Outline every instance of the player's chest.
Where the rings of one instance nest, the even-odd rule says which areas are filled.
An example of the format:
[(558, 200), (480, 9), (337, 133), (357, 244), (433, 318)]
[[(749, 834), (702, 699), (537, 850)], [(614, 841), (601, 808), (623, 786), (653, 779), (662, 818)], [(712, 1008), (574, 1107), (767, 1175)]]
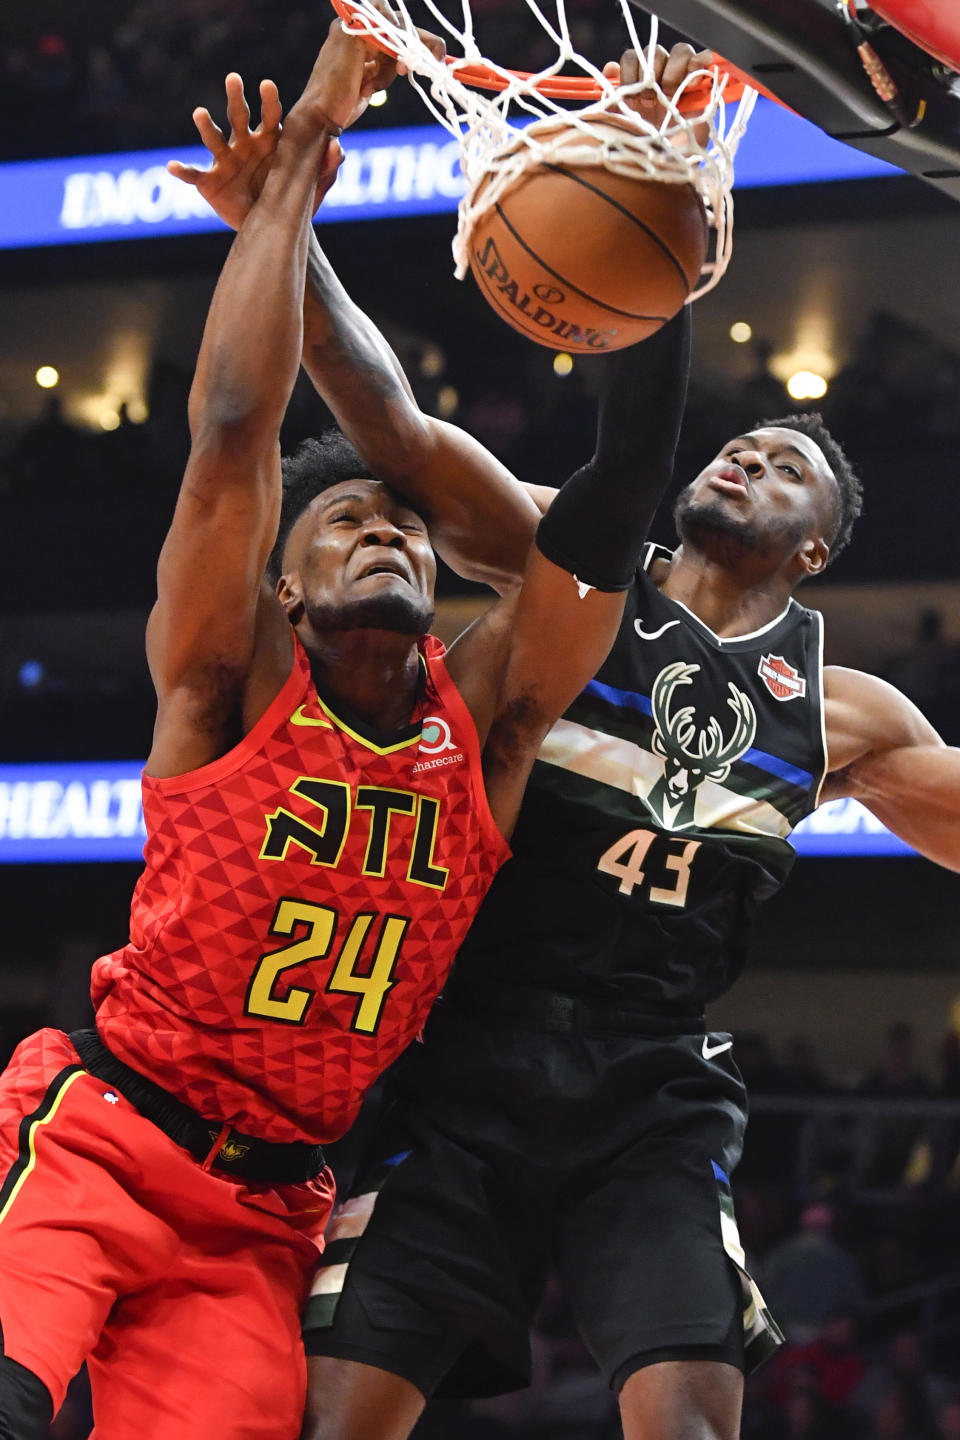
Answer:
[(191, 797), (176, 820), (182, 835), (204, 828), (203, 843), (225, 860), (247, 855), (271, 889), (296, 883), (321, 871), (345, 884), (362, 881), (367, 887), (443, 891), (462, 867), (468, 848), (475, 842), (473, 797), (466, 753), (453, 742), (449, 725), (437, 716), (426, 720), (417, 735), (378, 751), (336, 730), (292, 724), (279, 733), (255, 760), (207, 794)]

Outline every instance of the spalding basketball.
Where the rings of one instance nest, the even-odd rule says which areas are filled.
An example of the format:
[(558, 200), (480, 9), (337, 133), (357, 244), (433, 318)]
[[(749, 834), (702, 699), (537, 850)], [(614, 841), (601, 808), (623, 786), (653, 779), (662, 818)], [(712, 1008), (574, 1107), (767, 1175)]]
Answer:
[[(678, 312), (697, 282), (707, 255), (708, 227), (702, 201), (691, 185), (624, 176), (599, 165), (554, 163), (534, 164), (475, 224), (470, 243), (470, 267), (487, 301), (511, 326), (548, 348), (589, 354), (612, 350), (644, 340)], [(613, 116), (591, 120), (594, 127), (624, 124)], [(592, 143), (589, 136), (578, 135), (578, 142)]]

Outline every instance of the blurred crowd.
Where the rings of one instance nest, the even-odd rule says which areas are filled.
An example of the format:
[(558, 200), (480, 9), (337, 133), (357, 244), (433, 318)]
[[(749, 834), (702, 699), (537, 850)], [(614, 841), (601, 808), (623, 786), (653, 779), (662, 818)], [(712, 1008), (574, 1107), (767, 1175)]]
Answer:
[[(13, 26), (0, 28), (0, 159), (153, 147), (196, 140), (189, 116), (198, 103), (220, 108), (225, 73), (238, 69), (253, 94), (261, 77), (274, 78), (286, 106), (299, 94), (333, 12), (301, 0), (139, 0), (106, 9), (85, 5), (55, 28), (18, 36)], [(545, 34), (513, 0), (473, 0), (479, 43), (503, 64), (534, 70), (550, 63), (556, 52)], [(579, 0), (571, 37), (580, 51), (595, 59), (617, 58), (624, 47), (624, 31), (616, 7), (603, 0)], [(385, 123), (423, 123), (422, 102), (405, 87), (398, 86)], [(447, 12), (456, 20), (459, 4)]]
[[(83, 428), (65, 413), (57, 391), (38, 392), (38, 414), (31, 424), (0, 434), (0, 614), (147, 608), (154, 598), (155, 565), (188, 453), (187, 402), (191, 376), (185, 369), (157, 357), (136, 423), (122, 404), (109, 431)], [(828, 580), (917, 580), (955, 573), (955, 536), (960, 523), (960, 489), (939, 486), (934, 516), (916, 483), (923, 477), (947, 473), (960, 438), (960, 364), (935, 342), (888, 316), (874, 315), (848, 365), (817, 405), (864, 477), (866, 504), (851, 545)], [(452, 420), (472, 434), (525, 481), (554, 486), (588, 457), (594, 440), (597, 370), (588, 362), (575, 362), (572, 373), (558, 380), (544, 351), (518, 338), (491, 315), (492, 330), (476, 333), (469, 345), (453, 320), (446, 335), (400, 329), (374, 307), (373, 314), (393, 342), (423, 410)], [(695, 374), (676, 469), (678, 485), (699, 472), (725, 437), (798, 408), (765, 366), (761, 342), (753, 379), (728, 386)], [(869, 653), (857, 662), (882, 674), (916, 702), (950, 743), (960, 742), (960, 647), (943, 612), (930, 607), (916, 616), (916, 635), (906, 649), (879, 664)], [(302, 378), (295, 390), (281, 439), (285, 452), (332, 420)], [(34, 584), (33, 558), (21, 537), (44, 533), (48, 560), (41, 589)], [(674, 543), (667, 504), (653, 534), (664, 543)], [(440, 594), (465, 588), (445, 574)]]

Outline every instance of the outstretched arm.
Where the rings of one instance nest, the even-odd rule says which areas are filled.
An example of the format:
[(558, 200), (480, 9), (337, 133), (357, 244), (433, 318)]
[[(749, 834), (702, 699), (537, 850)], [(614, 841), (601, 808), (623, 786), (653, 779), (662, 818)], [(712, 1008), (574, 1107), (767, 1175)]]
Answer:
[[(398, 360), (370, 320), (347, 296), (315, 237), (311, 244), (305, 305), (304, 365), (316, 388), (374, 474), (398, 488), (428, 520), (434, 544), (445, 560), (462, 575), (488, 583), (502, 592), (516, 583), (523, 573), (538, 517), (549, 492), (521, 485), (491, 453), (461, 429), (424, 414), (417, 405)], [(668, 52), (659, 46), (653, 72), (668, 95), (674, 93), (691, 69), (701, 68), (711, 58), (682, 43)], [(640, 72), (638, 57), (630, 50), (607, 72), (625, 86), (635, 84)], [(632, 103), (649, 113), (651, 102), (642, 94)]]
[[(350, 300), (313, 234), (310, 243), (304, 310), (303, 363), (316, 388), (372, 472), (401, 491), (427, 520), (436, 549), (461, 575), (488, 583), (502, 593), (518, 583), (539, 516), (549, 502), (549, 490), (524, 486), (484, 447), (457, 427), (424, 414), (417, 405), (398, 359), (372, 321)], [(280, 103), (271, 81), (261, 84), (262, 121), (253, 132), (239, 75), (227, 76), (227, 114), (232, 128), (228, 143), (203, 108), (193, 114), (201, 137), (214, 158), (213, 168), (205, 172), (171, 162), (171, 173), (196, 186), (227, 224), (237, 225), (260, 191), (280, 129)], [(659, 48), (653, 70), (665, 93), (673, 93), (691, 69), (701, 68), (709, 57), (681, 44), (669, 52)], [(619, 63), (607, 67), (609, 75), (624, 85), (636, 84), (640, 71), (637, 54), (627, 50)], [(651, 100), (641, 94), (630, 103), (650, 114)], [(390, 83), (392, 68), (382, 68), (377, 83)], [(442, 41), (421, 31), (424, 40), (442, 49)]]
[(960, 871), (960, 749), (947, 746), (916, 706), (892, 686), (872, 675), (832, 666), (824, 671), (829, 772), (822, 800), (852, 797), (864, 804), (883, 824), (926, 857), (950, 869)]
[(360, 101), (368, 58), (366, 48), (333, 27), (299, 103), (292, 109), (259, 203), (247, 216), (226, 260), (209, 311), (189, 403), (191, 451), (171, 527), (158, 562), (158, 598), (148, 629), (148, 655), (159, 700), (158, 722), (148, 768), (155, 775), (180, 773), (219, 755), (247, 695), (258, 645), (275, 694), (289, 666), (290, 637), (277, 600), (262, 600), (262, 573), (276, 533), (280, 500), (279, 430), (299, 366), (308, 221), (329, 138), (349, 122)]
[[(590, 462), (567, 481), (541, 521), (518, 598), (502, 601), (451, 649), (450, 669), (485, 738), (484, 765), (491, 808), (505, 834), (512, 830), (530, 767), (544, 735), (602, 664), (616, 635), (622, 615), (625, 590), (633, 584), (642, 543), (671, 476), (685, 397), (689, 361), (690, 315), (687, 307), (651, 339), (607, 358), (595, 453)], [(493, 700), (491, 680), (502, 676)]]
[(305, 303), (303, 365), (322, 398), (374, 474), (401, 492), (427, 521), (435, 549), (460, 574), (503, 591), (519, 582), (540, 512), (518, 480), (481, 444), (460, 428), (427, 415), (419, 408), (397, 357), (370, 318), (350, 299), (313, 233), (310, 242)]
[[(400, 490), (427, 520), (436, 550), (461, 574), (503, 592), (519, 583), (540, 512), (517, 479), (487, 450), (463, 430), (421, 412), (398, 359), (375, 324), (348, 296), (313, 232), (305, 229), (308, 239), (307, 283), (304, 298), (303, 364), (316, 389), (373, 474)], [(254, 204), (266, 180), (281, 131), (281, 107), (275, 84), (268, 80), (261, 82), (261, 123), (253, 130), (240, 76), (232, 72), (226, 79), (228, 141), (203, 107), (194, 112), (195, 125), (214, 162), (208, 171), (170, 161), (171, 174), (196, 187), (224, 222), (237, 228)], [(317, 191), (320, 198), (336, 179), (336, 165), (330, 164)], [(388, 62), (376, 77), (382, 87), (393, 77)]]

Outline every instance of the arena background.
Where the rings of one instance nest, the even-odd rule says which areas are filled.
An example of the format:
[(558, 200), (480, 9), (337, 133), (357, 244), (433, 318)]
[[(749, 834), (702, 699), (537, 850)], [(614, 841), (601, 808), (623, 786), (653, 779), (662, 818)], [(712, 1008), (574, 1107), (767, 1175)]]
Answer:
[[(3, 1057), (38, 1023), (83, 1024), (90, 960), (123, 941), (135, 860), (91, 860), (124, 825), (98, 816), (94, 782), (117, 760), (132, 774), (148, 748), (153, 704), (142, 648), (155, 564), (187, 450), (185, 399), (207, 305), (228, 240), (170, 198), (152, 166), (193, 144), (190, 109), (204, 102), (219, 116), (224, 73), (275, 77), (289, 103), (328, 24), (323, 7), (294, 0), (148, 0), (119, 4), (41, 0), (0, 20), (0, 861), (0, 1047)], [(792, 1345), (750, 1385), (743, 1435), (759, 1440), (956, 1440), (960, 1435), (960, 978), (960, 881), (915, 856), (881, 853), (885, 840), (848, 812), (808, 839), (792, 881), (762, 917), (747, 975), (710, 1018), (732, 1030), (755, 1110), (736, 1187), (744, 1244)], [(960, 214), (947, 199), (763, 108), (755, 116), (729, 276), (696, 310), (696, 366), (677, 477), (689, 479), (722, 441), (761, 416), (818, 407), (864, 474), (867, 506), (849, 551), (802, 599), (827, 615), (827, 659), (884, 674), (919, 702), (949, 741), (960, 742), (960, 592), (956, 558), (960, 511)], [(449, 249), (457, 184), (436, 137), (377, 134), (429, 122), (416, 96), (401, 82), (346, 142), (366, 157), (320, 236), (344, 283), (395, 344), (423, 407), (467, 427), (525, 479), (555, 484), (591, 451), (595, 380), (588, 359), (559, 374), (552, 356), (504, 328), (471, 285), (453, 280)], [(614, 1408), (572, 1331), (560, 1294), (550, 1290), (536, 1335), (537, 1380), (530, 1393), (472, 1407), (430, 1406), (421, 1429), (430, 1436), (595, 1439), (619, 1434)], [(475, 3), (487, 45), (515, 65), (538, 58), (514, 0)], [(606, 0), (570, 0), (580, 48), (603, 59), (621, 49), (619, 20)], [(77, 783), (77, 815), (58, 824), (80, 858), (43, 860), (54, 827), (35, 786)], [(485, 599), (445, 574), (440, 629), (450, 637)], [(329, 419), (306, 384), (298, 386), (284, 433), (288, 446)], [(82, 1376), (52, 1433), (79, 1440), (91, 1424)], [(804, 370), (827, 383), (816, 402), (790, 399), (784, 383)], [(337, 1169), (348, 1175), (359, 1140), (337, 1146)]]

